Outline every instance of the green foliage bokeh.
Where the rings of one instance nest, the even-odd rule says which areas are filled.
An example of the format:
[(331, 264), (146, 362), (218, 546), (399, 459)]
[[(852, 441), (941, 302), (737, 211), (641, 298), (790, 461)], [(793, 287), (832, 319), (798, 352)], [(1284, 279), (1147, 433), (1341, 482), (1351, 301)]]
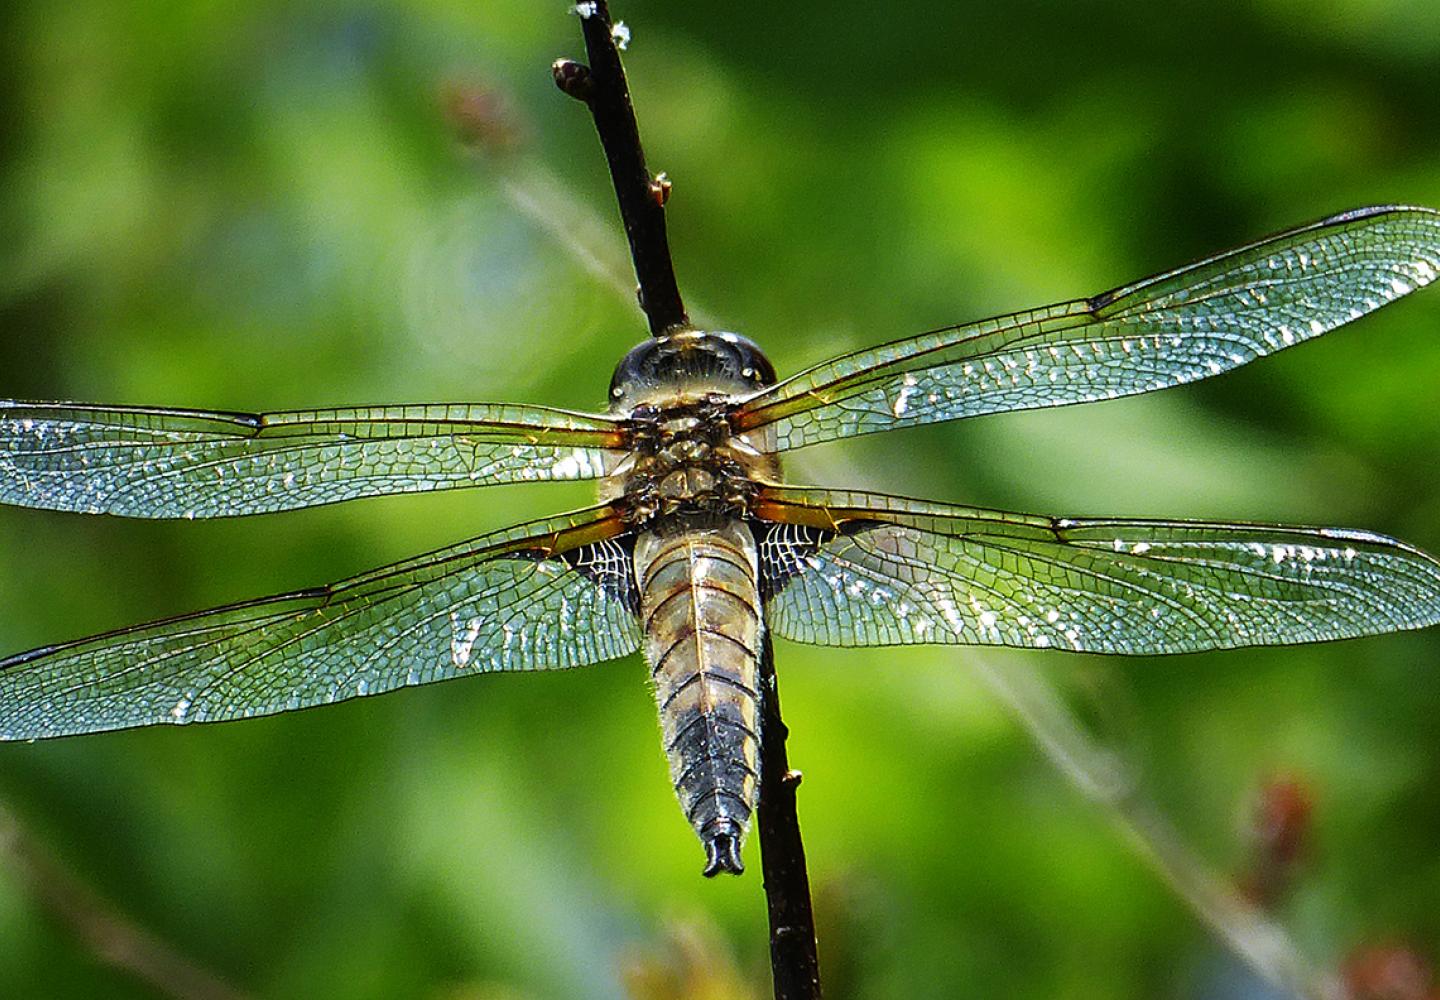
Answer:
[[(603, 221), (607, 253), (623, 253), (607, 175), (587, 115), (551, 85), (550, 59), (582, 50), (564, 2), (74, 3), (0, 7), (0, 396), (248, 410), (402, 401), (510, 400), (599, 409), (612, 362), (645, 332), (633, 303), (594, 277), (508, 193), (545, 172)], [(1152, 5), (1134, 2), (661, 5), (616, 3), (635, 36), (626, 58), (651, 166), (676, 182), (669, 214), (678, 278), (692, 304), (763, 344), (782, 373), (847, 349), (971, 318), (1086, 294), (1339, 209), (1386, 201), (1440, 205), (1440, 6), (1417, 0)], [(700, 850), (672, 800), (642, 666), (631, 660), (571, 673), (481, 678), (252, 722), (0, 747), (0, 798), (49, 852), (138, 923), (257, 996), (624, 997), (624, 969), (678, 953), (666, 927), (687, 927), (764, 995), (766, 938), (757, 851), (744, 878), (702, 881)], [(1207, 997), (1232, 971), (1190, 911), (1142, 865), (1102, 811), (1081, 798), (967, 670), (965, 650), (818, 651), (782, 644), (778, 661), (833, 997)], [(796, 478), (1046, 513), (1221, 518), (1363, 525), (1440, 551), (1440, 292), (1428, 292), (1312, 344), (1200, 386), (1102, 405), (990, 418), (822, 448), (792, 464)], [(1222, 871), (1242, 866), (1245, 802), (1269, 775), (1301, 775), (1316, 800), (1314, 844), (1281, 919), (1311, 957), (1330, 965), (1367, 941), (1440, 939), (1440, 634), (1416, 634), (1317, 647), (1150, 660), (1034, 656), (1206, 859)], [(583, 484), (387, 499), (237, 522), (143, 523), (0, 509), (0, 653), (215, 603), (334, 579), (521, 519), (587, 502)], [(99, 961), (0, 867), (0, 996), (148, 996), (146, 988)], [(516, 146), (503, 158), (462, 147), (444, 110), (458, 88), (497, 93)]]

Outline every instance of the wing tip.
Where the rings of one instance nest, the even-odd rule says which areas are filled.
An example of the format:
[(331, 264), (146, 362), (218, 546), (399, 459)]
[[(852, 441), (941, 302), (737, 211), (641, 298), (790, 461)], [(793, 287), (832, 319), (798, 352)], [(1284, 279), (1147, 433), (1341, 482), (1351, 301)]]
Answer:
[(1335, 214), (1317, 222), (1315, 226), (1321, 226), (1361, 220), (1396, 214), (1417, 214), (1434, 218), (1440, 221), (1440, 211), (1426, 206), (1397, 203), (1387, 203), (1350, 209)]
[[(53, 644), (32, 649), (5, 657), (0, 659), (0, 672), (19, 667), (60, 650), (64, 646)], [(0, 739), (6, 738), (0, 735)]]

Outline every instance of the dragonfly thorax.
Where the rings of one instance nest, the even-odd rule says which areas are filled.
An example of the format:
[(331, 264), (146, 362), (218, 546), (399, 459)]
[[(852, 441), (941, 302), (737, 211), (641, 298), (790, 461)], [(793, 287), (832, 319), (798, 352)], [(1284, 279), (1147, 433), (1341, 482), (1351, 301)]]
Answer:
[(709, 393), (697, 399), (677, 401), (667, 405), (643, 404), (633, 408), (628, 417), (631, 447), (626, 458), (613, 468), (600, 493), (607, 499), (620, 500), (632, 523), (643, 524), (662, 516), (694, 514), (746, 514), (757, 483), (778, 479), (778, 459), (747, 436), (735, 433), (729, 418), (736, 405), (733, 398), (721, 393)]
[(778, 462), (757, 436), (735, 434), (730, 417), (742, 398), (775, 382), (774, 368), (753, 341), (733, 333), (689, 330), (645, 341), (630, 351), (617, 366), (611, 384), (611, 410), (627, 419), (630, 435), (630, 452), (613, 468), (600, 493), (605, 499), (620, 500), (632, 523), (641, 524), (672, 515), (745, 514), (757, 481), (778, 477)]

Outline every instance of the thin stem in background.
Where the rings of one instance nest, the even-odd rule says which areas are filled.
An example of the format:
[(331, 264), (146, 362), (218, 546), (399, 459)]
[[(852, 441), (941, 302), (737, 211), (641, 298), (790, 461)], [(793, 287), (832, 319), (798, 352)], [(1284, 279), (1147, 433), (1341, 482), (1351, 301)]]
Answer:
[[(613, 230), (591, 205), (576, 195), (541, 162), (529, 157), (502, 161), (497, 173), (500, 192), (513, 207), (561, 245), (585, 271), (627, 303), (633, 301), (630, 264), (618, 241), (613, 240)], [(686, 308), (691, 320), (699, 329), (721, 329), (712, 313), (701, 304), (697, 305), (692, 295)]]
[(29, 896), (61, 922), (67, 925), (98, 959), (135, 977), (164, 996), (182, 1000), (243, 1000), (244, 995), (155, 935), (128, 920), (70, 872), (48, 857), (32, 840), (4, 806), (0, 804), (0, 856)]
[(1111, 751), (1098, 744), (1065, 704), (1050, 681), (1032, 664), (1017, 661), (1002, 667), (977, 652), (969, 657), (971, 667), (999, 700), (1010, 708), (1043, 752), (1080, 792), (1104, 808), (1129, 844), (1232, 952), (1269, 983), (1305, 1000), (1336, 1000), (1342, 994), (1337, 980), (1311, 966), (1284, 928), (1242, 897), (1232, 882), (1209, 867), (1186, 843), (1155, 803), (1140, 792), (1137, 776)]

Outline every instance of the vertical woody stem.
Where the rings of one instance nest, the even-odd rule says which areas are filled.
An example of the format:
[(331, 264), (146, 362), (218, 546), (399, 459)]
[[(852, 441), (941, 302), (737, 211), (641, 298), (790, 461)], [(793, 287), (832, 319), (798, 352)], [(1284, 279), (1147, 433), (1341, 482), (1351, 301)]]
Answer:
[(759, 667), (761, 698), (761, 790), (758, 817), (764, 887), (766, 892), (771, 936), (770, 949), (775, 1000), (813, 1000), (820, 997), (818, 961), (807, 869), (796, 807), (796, 792), (802, 776), (789, 768), (786, 744), (788, 732), (781, 715), (771, 639), (767, 629), (764, 636)]
[(665, 224), (664, 203), (669, 188), (652, 176), (647, 168), (613, 26), (605, 0), (576, 4), (590, 62), (588, 67), (569, 60), (558, 60), (551, 68), (559, 88), (588, 105), (605, 152), (637, 275), (639, 300), (653, 334), (659, 336), (689, 324), (673, 270)]
[[(604, 148), (636, 272), (640, 305), (646, 314), (652, 334), (658, 336), (690, 325), (674, 275), (665, 227), (664, 205), (668, 187), (649, 174), (606, 0), (576, 3), (590, 63), (589, 67), (564, 58), (553, 63), (552, 71), (558, 88), (587, 105)], [(786, 750), (787, 729), (781, 716), (771, 642), (766, 632), (759, 665), (761, 697), (761, 755), (760, 798), (757, 821), (770, 926), (772, 974), (775, 1000), (817, 1000), (820, 996), (817, 951), (805, 857), (796, 809), (796, 792), (801, 775), (789, 768)]]

